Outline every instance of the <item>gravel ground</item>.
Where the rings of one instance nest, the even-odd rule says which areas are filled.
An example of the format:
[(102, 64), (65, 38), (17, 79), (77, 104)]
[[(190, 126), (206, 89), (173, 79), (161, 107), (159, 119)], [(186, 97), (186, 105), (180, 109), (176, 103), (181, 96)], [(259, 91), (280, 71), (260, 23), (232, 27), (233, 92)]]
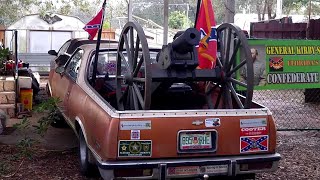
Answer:
[[(17, 172), (16, 170), (23, 160), (15, 155), (18, 151), (17, 147), (13, 145), (0, 145), (1, 154), (0, 159), (0, 179), (7, 180), (11, 179), (15, 180), (26, 179), (34, 180), (39, 179), (62, 179), (85, 180), (91, 180), (84, 177), (79, 173), (79, 166), (77, 154), (77, 149), (73, 148), (69, 150), (59, 151), (48, 151), (41, 149), (41, 147), (36, 148), (34, 155), (31, 159), (25, 159)], [(256, 179), (263, 180), (275, 180), (273, 179), (282, 180), (320, 180), (320, 158), (319, 154), (320, 146), (320, 132), (308, 131), (310, 132), (278, 132), (278, 148), (277, 150), (282, 156), (278, 170), (273, 173), (269, 173), (257, 174)], [(7, 178), (3, 176), (14, 173), (16, 172), (14, 176)], [(91, 178), (94, 179), (102, 179), (100, 178)]]
[(310, 180), (320, 180), (320, 158), (319, 154), (320, 146), (320, 131), (298, 132), (283, 132), (278, 132), (278, 146), (277, 151), (281, 154), (282, 158), (280, 162), (279, 168), (276, 172), (272, 173), (267, 173), (257, 175), (257, 179), (279, 179), (303, 180), (301, 179)]

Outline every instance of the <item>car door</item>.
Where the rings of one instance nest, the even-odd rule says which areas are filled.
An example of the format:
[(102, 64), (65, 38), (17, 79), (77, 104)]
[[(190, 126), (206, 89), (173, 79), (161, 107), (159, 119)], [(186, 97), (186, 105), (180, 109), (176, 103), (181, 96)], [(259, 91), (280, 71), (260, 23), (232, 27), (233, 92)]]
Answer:
[(78, 76), (82, 59), (84, 51), (81, 49), (77, 49), (73, 54), (66, 64), (65, 67), (65, 72), (64, 72), (69, 82), (69, 84), (67, 88), (67, 92), (65, 96), (64, 105), (67, 107), (66, 110), (65, 114), (70, 118), (70, 110), (74, 108), (72, 107), (70, 107), (70, 102), (69, 104), (70, 98), (70, 96), (78, 96), (77, 93), (71, 94), (73, 88), (77, 87), (77, 83), (76, 83)]
[[(53, 55), (55, 56), (50, 62), (49, 82), (51, 88), (52, 96), (57, 97), (56, 90), (57, 92), (56, 87), (60, 86), (60, 81), (59, 81), (61, 78), (60, 74), (56, 73), (55, 70), (58, 66), (59, 59), (68, 59), (70, 58), (66, 56), (68, 55), (64, 55), (70, 44), (70, 40), (69, 40), (60, 48), (58, 52), (54, 52), (56, 51), (54, 49), (51, 55)], [(63, 56), (65, 57), (62, 57)]]
[(64, 115), (69, 118), (69, 107), (68, 102), (69, 104), (70, 93), (73, 87), (76, 83), (77, 78), (82, 58), (83, 53), (83, 49), (77, 49), (70, 58), (65, 65), (65, 69), (63, 73), (60, 76), (58, 80), (60, 84), (56, 86), (56, 96), (57, 96), (61, 99), (60, 106), (62, 108)]

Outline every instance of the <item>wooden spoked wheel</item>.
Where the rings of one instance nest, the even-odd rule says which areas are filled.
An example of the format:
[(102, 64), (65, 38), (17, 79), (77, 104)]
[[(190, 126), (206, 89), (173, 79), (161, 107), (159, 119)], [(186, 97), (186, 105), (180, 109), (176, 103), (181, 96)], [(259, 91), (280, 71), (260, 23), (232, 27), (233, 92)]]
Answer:
[(118, 48), (117, 52), (116, 75), (116, 85), (117, 83), (116, 92), (117, 104), (119, 110), (146, 110), (150, 109), (151, 101), (151, 78), (150, 67), (151, 63), (149, 50), (147, 42), (146, 37), (141, 26), (137, 23), (133, 22), (128, 22), (124, 27), (120, 36)]
[[(254, 84), (253, 79), (253, 62), (250, 49), (245, 35), (240, 28), (232, 24), (227, 23), (219, 26), (217, 29), (218, 53), (217, 58), (216, 65), (221, 68), (221, 79), (216, 82), (211, 82), (207, 84), (206, 90), (206, 94), (209, 108), (215, 109), (220, 108), (227, 109), (231, 109), (237, 107), (241, 109), (246, 109), (251, 107), (252, 101)], [(238, 78), (243, 67), (246, 67), (246, 77), (247, 77), (245, 82), (241, 82)], [(236, 87), (240, 87), (244, 93), (245, 99), (239, 97), (236, 90)], [(215, 103), (212, 98), (212, 93), (216, 90), (218, 91)], [(238, 51), (241, 55), (240, 58), (240, 62), (237, 62)], [(236, 106), (232, 103), (236, 101)]]

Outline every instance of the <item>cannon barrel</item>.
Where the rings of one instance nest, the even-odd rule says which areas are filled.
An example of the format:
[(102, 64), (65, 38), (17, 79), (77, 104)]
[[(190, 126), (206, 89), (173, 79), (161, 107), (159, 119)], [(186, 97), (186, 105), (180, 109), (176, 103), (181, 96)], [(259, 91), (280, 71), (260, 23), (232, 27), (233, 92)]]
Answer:
[(179, 53), (184, 54), (189, 52), (192, 51), (194, 46), (199, 44), (200, 39), (200, 35), (199, 31), (195, 28), (188, 28), (184, 33), (179, 36), (172, 42), (172, 46), (173, 50)]

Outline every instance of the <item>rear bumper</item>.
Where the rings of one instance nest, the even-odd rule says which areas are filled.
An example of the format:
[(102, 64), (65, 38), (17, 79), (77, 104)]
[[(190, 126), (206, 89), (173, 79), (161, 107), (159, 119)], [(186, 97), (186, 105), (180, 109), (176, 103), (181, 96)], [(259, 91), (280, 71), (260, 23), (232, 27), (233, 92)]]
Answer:
[[(125, 177), (131, 179), (163, 179), (174, 178), (197, 177), (203, 177), (205, 174), (209, 176), (215, 176), (219, 175), (234, 176), (244, 174), (250, 174), (254, 173), (276, 171), (278, 167), (279, 161), (281, 158), (280, 154), (277, 153), (273, 154), (254, 155), (242, 156), (220, 157), (207, 158), (177, 159), (143, 160), (122, 161), (112, 162), (108, 162), (98, 163), (99, 170), (101, 175), (104, 179), (115, 179), (113, 171), (115, 169), (132, 168), (153, 169), (153, 172), (151, 176), (145, 176), (136, 178), (132, 177)], [(216, 165), (227, 165), (227, 171), (222, 173), (201, 173), (190, 175), (173, 175), (169, 176), (167, 173), (167, 169), (171, 167), (196, 166), (213, 166)], [(246, 170), (244, 171), (240, 170), (240, 164), (260, 163), (264, 163), (266, 162), (272, 162), (272, 167), (265, 169)]]

